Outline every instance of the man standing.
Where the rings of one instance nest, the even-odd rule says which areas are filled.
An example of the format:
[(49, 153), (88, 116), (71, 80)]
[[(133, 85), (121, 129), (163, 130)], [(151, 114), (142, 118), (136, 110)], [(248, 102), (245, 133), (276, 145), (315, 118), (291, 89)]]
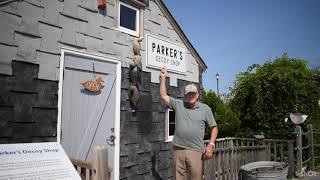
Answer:
[[(173, 141), (173, 162), (174, 176), (176, 180), (185, 180), (187, 173), (190, 174), (190, 179), (195, 180), (202, 180), (203, 164), (203, 159), (210, 159), (214, 151), (216, 138), (218, 133), (218, 129), (210, 108), (206, 105), (198, 101), (199, 93), (196, 86), (194, 84), (190, 84), (185, 87), (184, 96), (184, 101), (167, 96), (166, 84), (167, 70), (164, 66), (161, 70), (160, 91), (160, 97), (169, 108), (175, 110), (175, 131)], [(210, 142), (205, 148), (203, 141), (206, 123), (211, 129), (211, 135)]]

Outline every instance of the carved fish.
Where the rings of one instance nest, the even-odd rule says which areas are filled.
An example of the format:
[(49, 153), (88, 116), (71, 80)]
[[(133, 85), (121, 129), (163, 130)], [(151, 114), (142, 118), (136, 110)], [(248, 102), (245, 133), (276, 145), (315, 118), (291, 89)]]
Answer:
[(89, 80), (81, 82), (80, 84), (82, 84), (84, 88), (88, 90), (89, 91), (93, 92), (97, 92), (101, 90), (104, 87), (102, 83), (104, 82), (101, 76), (97, 76), (96, 80)]

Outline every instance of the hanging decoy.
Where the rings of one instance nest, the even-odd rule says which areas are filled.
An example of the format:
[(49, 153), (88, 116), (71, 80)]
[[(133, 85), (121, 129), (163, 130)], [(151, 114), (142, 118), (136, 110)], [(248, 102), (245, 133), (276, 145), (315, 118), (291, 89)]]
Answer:
[(136, 110), (138, 107), (139, 95), (139, 91), (136, 86), (131, 85), (128, 90), (128, 93), (130, 104), (131, 105), (133, 110)]
[(98, 9), (106, 9), (107, 0), (97, 0), (98, 5)]
[(142, 62), (141, 61), (142, 57), (138, 55), (134, 55), (132, 59), (133, 60), (133, 64), (135, 64), (132, 66), (136, 66), (138, 69), (136, 70), (141, 71), (142, 71)]
[(89, 91), (93, 92), (97, 92), (101, 90), (104, 87), (102, 83), (104, 82), (101, 76), (97, 76), (95, 80), (89, 80), (79, 83), (83, 85), (83, 87)]
[(140, 55), (140, 43), (143, 39), (143, 37), (138, 38), (134, 37), (136, 38), (133, 38), (133, 49), (134, 55)]

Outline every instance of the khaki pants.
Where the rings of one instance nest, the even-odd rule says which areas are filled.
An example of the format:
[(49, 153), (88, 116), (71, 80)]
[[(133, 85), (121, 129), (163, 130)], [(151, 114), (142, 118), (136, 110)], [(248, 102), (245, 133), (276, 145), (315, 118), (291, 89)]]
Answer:
[(203, 169), (202, 152), (181, 148), (173, 145), (173, 172), (175, 180), (187, 180), (185, 179), (192, 180), (202, 180), (203, 176)]

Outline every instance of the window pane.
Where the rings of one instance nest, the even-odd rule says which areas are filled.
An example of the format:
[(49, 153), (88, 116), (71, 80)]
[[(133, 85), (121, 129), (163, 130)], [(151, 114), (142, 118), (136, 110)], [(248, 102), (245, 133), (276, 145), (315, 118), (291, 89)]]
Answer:
[(123, 5), (120, 5), (120, 26), (124, 27), (131, 30), (136, 31), (136, 10), (134, 10), (130, 8)]
[(170, 111), (169, 109), (169, 136), (170, 136), (174, 135), (175, 129), (175, 112), (174, 111)]
[(174, 124), (170, 124), (169, 127), (169, 136), (173, 136), (175, 131), (175, 125)]

